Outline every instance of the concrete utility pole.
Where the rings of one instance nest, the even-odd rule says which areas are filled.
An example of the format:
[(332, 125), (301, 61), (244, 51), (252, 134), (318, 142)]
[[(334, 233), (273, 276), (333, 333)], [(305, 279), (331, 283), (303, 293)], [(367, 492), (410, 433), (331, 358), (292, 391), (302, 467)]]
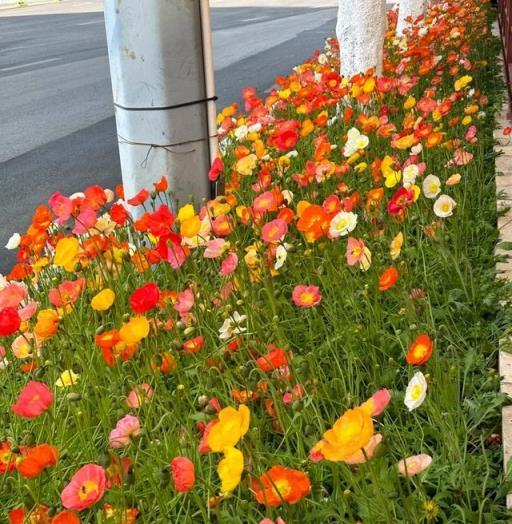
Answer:
[(424, 13), (426, 1), (424, 0), (400, 0), (399, 4), (398, 19), (397, 23), (396, 34), (399, 36), (403, 35), (404, 30), (409, 26), (409, 24), (406, 19), (409, 17), (415, 19)]
[(338, 19), (336, 31), (340, 45), (341, 61), (341, 75), (349, 78), (358, 73), (365, 72), (370, 68), (375, 67), (379, 75), (382, 70), (382, 57), (384, 39), (387, 25), (386, 10), (386, 0), (338, 0)]
[(126, 198), (130, 198), (143, 188), (148, 188), (163, 175), (167, 177), (173, 202), (186, 203), (191, 194), (198, 205), (202, 198), (210, 196), (210, 184), (207, 177), (210, 163), (216, 154), (216, 115), (209, 4), (209, 0), (105, 0), (105, 19), (122, 174)]

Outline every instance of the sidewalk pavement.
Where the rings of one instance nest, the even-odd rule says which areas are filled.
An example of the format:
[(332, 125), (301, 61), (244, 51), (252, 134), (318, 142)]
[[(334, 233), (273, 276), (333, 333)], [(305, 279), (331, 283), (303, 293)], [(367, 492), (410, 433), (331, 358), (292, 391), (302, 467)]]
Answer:
[[(98, 12), (103, 11), (103, 0), (25, 0), (27, 5), (19, 7), (16, 0), (0, 0), (0, 16), (19, 16), (53, 14), (83, 13)], [(211, 8), (238, 7), (291, 7), (312, 8), (335, 7), (339, 4), (337, 0), (210, 0)]]

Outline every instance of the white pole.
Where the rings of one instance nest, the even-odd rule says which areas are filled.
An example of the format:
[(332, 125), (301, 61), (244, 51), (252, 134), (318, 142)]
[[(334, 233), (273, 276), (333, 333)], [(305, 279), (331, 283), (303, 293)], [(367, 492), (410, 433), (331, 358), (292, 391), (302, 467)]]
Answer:
[(105, 19), (122, 174), (126, 198), (133, 197), (141, 188), (151, 188), (153, 183), (163, 176), (167, 177), (174, 206), (188, 201), (191, 194), (197, 204), (210, 195), (210, 186), (207, 176), (211, 158), (216, 153), (209, 150), (217, 145), (211, 138), (216, 128), (211, 126), (211, 113), (215, 114), (211, 37), (209, 33), (209, 14), (207, 2), (191, 0), (105, 0)]
[(341, 75), (349, 78), (356, 74), (365, 72), (371, 68), (376, 68), (377, 74), (382, 72), (382, 56), (384, 40), (387, 25), (386, 10), (386, 0), (338, 0), (338, 20), (336, 32), (340, 44), (341, 66)]
[(400, 0), (399, 3), (398, 19), (397, 24), (396, 33), (398, 36), (402, 36), (405, 29), (410, 25), (407, 21), (407, 18), (411, 17), (414, 20), (424, 13), (425, 5), (425, 0)]

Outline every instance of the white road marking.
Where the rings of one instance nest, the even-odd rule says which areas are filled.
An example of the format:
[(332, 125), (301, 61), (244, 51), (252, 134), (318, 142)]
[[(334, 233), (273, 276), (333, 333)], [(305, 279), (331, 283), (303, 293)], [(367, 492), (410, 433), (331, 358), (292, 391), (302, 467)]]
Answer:
[(104, 20), (102, 19), (93, 21), (79, 23), (73, 24), (76, 26), (83, 26), (100, 24), (104, 24)]
[(265, 20), (268, 18), (266, 17), (254, 17), (252, 18), (242, 19), (241, 22), (252, 22)]
[(28, 63), (22, 64), (16, 66), (12, 66), (3, 68), (0, 68), (0, 72), (9, 71), (20, 69), (31, 66), (40, 64), (52, 62), (60, 60), (59, 58), (51, 58), (43, 60)]

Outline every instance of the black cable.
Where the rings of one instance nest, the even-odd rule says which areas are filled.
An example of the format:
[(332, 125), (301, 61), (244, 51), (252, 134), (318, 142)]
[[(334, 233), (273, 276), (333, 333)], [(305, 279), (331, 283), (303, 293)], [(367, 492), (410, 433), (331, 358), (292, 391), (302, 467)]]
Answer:
[(205, 103), (218, 100), (218, 96), (214, 96), (208, 98), (200, 99), (193, 101), (167, 106), (160, 107), (156, 106), (146, 107), (127, 107), (120, 104), (114, 102), (114, 106), (127, 111), (160, 111), (171, 110), (183, 107), (199, 104)]

